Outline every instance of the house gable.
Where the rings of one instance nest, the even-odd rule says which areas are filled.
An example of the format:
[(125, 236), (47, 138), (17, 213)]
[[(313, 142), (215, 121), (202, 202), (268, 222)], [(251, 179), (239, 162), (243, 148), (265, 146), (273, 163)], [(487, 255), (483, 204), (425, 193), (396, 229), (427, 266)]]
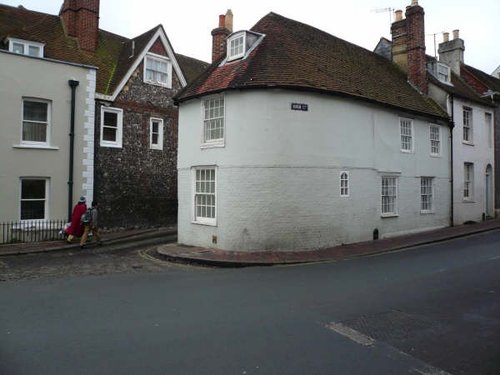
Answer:
[[(115, 101), (115, 100), (134, 72), (144, 60), (147, 54), (151, 52), (167, 57), (171, 62), (173, 70), (177, 76), (183, 88), (188, 84), (183, 74), (172, 47), (162, 27), (158, 26), (156, 31), (146, 44), (142, 50), (137, 52), (136, 58), (133, 61), (124, 75), (123, 75), (113, 91), (110, 95), (97, 94), (95, 98), (108, 101)], [(132, 39), (132, 48), (130, 53), (135, 55), (135, 41)]]

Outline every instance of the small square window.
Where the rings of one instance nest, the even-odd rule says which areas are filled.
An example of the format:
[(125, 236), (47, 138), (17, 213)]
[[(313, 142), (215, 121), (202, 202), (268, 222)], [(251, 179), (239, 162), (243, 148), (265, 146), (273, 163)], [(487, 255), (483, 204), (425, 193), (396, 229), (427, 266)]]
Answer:
[(43, 220), (47, 219), (47, 210), (48, 188), (48, 179), (30, 178), (21, 178), (20, 218), (22, 221), (27, 220)]
[(172, 83), (171, 72), (172, 74), (172, 67), (169, 59), (165, 57), (157, 55), (146, 55), (144, 62), (144, 82), (152, 84), (166, 87), (170, 88)]
[(100, 145), (103, 147), (110, 147), (121, 148), (122, 146), (123, 116), (123, 110), (118, 108), (105, 107), (101, 107)]
[(50, 129), (50, 102), (37, 99), (23, 99), (23, 115), (22, 130), (21, 143), (26, 144), (31, 144), (46, 145), (50, 142), (48, 138)]

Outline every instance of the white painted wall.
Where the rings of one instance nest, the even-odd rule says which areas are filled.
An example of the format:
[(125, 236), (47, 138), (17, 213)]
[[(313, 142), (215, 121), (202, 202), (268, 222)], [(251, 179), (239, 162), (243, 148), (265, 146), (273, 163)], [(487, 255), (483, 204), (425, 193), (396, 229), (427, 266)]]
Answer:
[[(454, 170), (454, 224), (458, 225), (468, 221), (481, 221), (483, 213), (486, 214), (487, 210), (486, 205), (486, 169), (489, 164), (494, 172), (494, 147), (493, 134), (488, 133), (494, 130), (487, 127), (485, 120), (485, 112), (490, 113), (494, 124), (494, 108), (490, 108), (478, 105), (472, 102), (455, 97), (453, 101), (453, 114), (455, 125), (453, 132)], [(474, 163), (473, 194), (472, 199), (468, 200), (464, 199), (464, 162)], [(470, 144), (463, 141), (463, 105), (472, 108), (473, 138), (473, 142)], [(490, 212), (493, 211), (494, 187), (494, 175), (491, 176), (490, 205)]]
[[(50, 188), (48, 214), (48, 219), (64, 219), (67, 215), (68, 180), (69, 166), (69, 144), (71, 91), (67, 81), (72, 79), (80, 82), (76, 92), (74, 180), (73, 196), (76, 203), (80, 195), (84, 195), (91, 201), (93, 192), (93, 172), (95, 85), (96, 69), (71, 65), (4, 52), (0, 52), (0, 116), (1, 120), (0, 135), (0, 221), (17, 221), (20, 217), (20, 177), (39, 177), (48, 178)], [(22, 97), (38, 98), (51, 101), (51, 115), (50, 148), (20, 148), (22, 121)]]
[[(279, 90), (230, 92), (225, 94), (226, 130), (225, 148), (201, 149), (202, 119), (201, 100), (197, 99), (181, 104), (179, 118), (178, 190), (179, 196), (178, 238), (180, 243), (231, 250), (298, 249), (318, 248), (371, 239), (375, 228), (380, 231), (381, 236), (447, 226), (450, 214), (449, 129), (441, 127), (441, 157), (430, 157), (429, 124), (425, 119), (413, 119), (415, 142), (414, 153), (400, 152), (399, 116), (410, 117), (405, 114), (361, 102), (350, 101), (332, 96)], [(192, 223), (193, 203), (191, 167), (205, 165), (217, 165), (217, 226), (209, 226)], [(398, 217), (381, 218), (381, 177), (385, 171), (399, 175)], [(420, 176), (435, 176), (434, 205), (436, 211), (432, 214), (420, 214)], [(339, 175), (342, 170), (349, 170), (351, 193), (349, 198), (340, 198)], [(291, 111), (290, 106), (292, 102), (308, 104), (309, 111)], [(212, 243), (213, 236), (217, 236), (217, 244)]]

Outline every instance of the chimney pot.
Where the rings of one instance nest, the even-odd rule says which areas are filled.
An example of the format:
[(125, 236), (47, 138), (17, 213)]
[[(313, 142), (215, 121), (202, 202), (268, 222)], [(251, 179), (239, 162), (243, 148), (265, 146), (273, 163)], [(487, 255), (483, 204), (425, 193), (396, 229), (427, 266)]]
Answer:
[(219, 23), (218, 27), (221, 28), (225, 27), (225, 15), (219, 15)]
[(443, 32), (443, 42), (448, 42), (449, 40), (449, 32)]
[(401, 10), (396, 10), (395, 13), (395, 21), (401, 21), (403, 18), (402, 13), (404, 12)]
[(225, 16), (225, 28), (229, 30), (232, 34), (233, 30), (233, 14), (231, 10), (232, 9), (228, 9)]
[(455, 30), (453, 30), (453, 39), (458, 39), (459, 37), (459, 30), (457, 29)]

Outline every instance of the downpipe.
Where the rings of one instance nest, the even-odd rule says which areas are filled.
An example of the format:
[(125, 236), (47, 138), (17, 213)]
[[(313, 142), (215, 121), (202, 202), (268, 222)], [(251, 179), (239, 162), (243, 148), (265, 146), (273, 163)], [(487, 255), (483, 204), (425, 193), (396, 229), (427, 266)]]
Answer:
[(73, 80), (69, 80), (68, 83), (71, 89), (71, 109), (70, 128), (69, 139), (70, 137), (69, 152), (69, 165), (68, 188), (68, 222), (72, 221), (71, 220), (73, 202), (74, 168), (74, 149), (75, 127), (75, 111), (76, 93), (76, 89), (79, 84), (79, 81)]

